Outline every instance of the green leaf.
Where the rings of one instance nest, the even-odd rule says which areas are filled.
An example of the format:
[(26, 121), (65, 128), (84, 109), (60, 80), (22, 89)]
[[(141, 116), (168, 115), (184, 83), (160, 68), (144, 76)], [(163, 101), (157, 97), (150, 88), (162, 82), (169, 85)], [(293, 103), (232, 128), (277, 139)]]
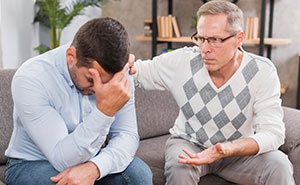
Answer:
[(39, 46), (34, 48), (34, 50), (39, 51), (40, 54), (44, 53), (50, 50), (51, 48), (45, 45), (42, 44), (40, 45)]
[[(50, 35), (52, 48), (58, 47), (59, 43), (60, 35), (63, 29), (70, 24), (73, 19), (77, 16), (83, 14), (83, 9), (89, 6), (102, 7), (100, 6), (110, 0), (74, 0), (72, 4), (66, 7), (61, 7), (59, 0), (36, 0), (36, 5), (37, 11), (36, 15), (34, 19), (34, 23), (39, 22), (40, 24), (50, 28)], [(42, 53), (50, 49), (49, 47), (42, 45), (34, 49)]]

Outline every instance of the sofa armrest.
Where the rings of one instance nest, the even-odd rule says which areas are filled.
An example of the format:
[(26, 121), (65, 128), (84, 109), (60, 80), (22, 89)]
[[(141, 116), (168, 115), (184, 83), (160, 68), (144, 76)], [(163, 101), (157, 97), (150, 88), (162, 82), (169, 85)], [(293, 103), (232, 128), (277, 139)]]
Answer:
[(299, 145), (300, 145), (300, 110), (295, 109), (293, 108), (283, 107), (284, 114), (284, 118), (283, 120), (285, 124), (286, 128), (286, 135), (285, 142), (280, 148), (283, 152), (287, 154), (291, 152), (293, 150)]

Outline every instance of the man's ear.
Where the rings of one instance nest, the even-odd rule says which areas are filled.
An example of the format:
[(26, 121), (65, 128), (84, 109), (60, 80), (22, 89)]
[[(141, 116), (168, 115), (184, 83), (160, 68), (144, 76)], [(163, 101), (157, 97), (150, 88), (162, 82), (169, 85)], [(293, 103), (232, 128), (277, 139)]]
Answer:
[(245, 34), (244, 33), (243, 31), (242, 31), (238, 33), (237, 36), (237, 40), (238, 44), (237, 42), (237, 47), (240, 48), (242, 46), (244, 39)]
[(68, 64), (77, 63), (76, 49), (73, 47), (69, 47), (66, 52), (66, 59)]

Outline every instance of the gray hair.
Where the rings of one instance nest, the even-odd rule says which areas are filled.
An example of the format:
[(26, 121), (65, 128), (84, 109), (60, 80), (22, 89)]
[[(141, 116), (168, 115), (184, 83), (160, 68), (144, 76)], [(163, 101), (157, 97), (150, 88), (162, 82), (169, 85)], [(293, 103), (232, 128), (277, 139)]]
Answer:
[(244, 23), (244, 18), (242, 10), (239, 7), (232, 3), (227, 1), (221, 0), (213, 0), (201, 6), (198, 11), (197, 14), (198, 20), (201, 16), (206, 15), (214, 15), (223, 14), (227, 15), (227, 26), (226, 31), (231, 32), (243, 31)]

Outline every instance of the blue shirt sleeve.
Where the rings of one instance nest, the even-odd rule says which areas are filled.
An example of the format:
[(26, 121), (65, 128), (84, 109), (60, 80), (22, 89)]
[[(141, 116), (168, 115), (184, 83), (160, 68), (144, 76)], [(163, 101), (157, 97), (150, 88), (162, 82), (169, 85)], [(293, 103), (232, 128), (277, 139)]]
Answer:
[(90, 160), (98, 166), (100, 173), (100, 179), (109, 174), (121, 172), (126, 168), (133, 159), (138, 146), (139, 141), (139, 137), (137, 131), (136, 113), (135, 109), (134, 92), (134, 87), (132, 77), (131, 80), (132, 94), (130, 99), (127, 103), (121, 110), (117, 112), (115, 116), (115, 120), (112, 125), (110, 129), (111, 136), (112, 136), (107, 146), (101, 150), (99, 154)]

